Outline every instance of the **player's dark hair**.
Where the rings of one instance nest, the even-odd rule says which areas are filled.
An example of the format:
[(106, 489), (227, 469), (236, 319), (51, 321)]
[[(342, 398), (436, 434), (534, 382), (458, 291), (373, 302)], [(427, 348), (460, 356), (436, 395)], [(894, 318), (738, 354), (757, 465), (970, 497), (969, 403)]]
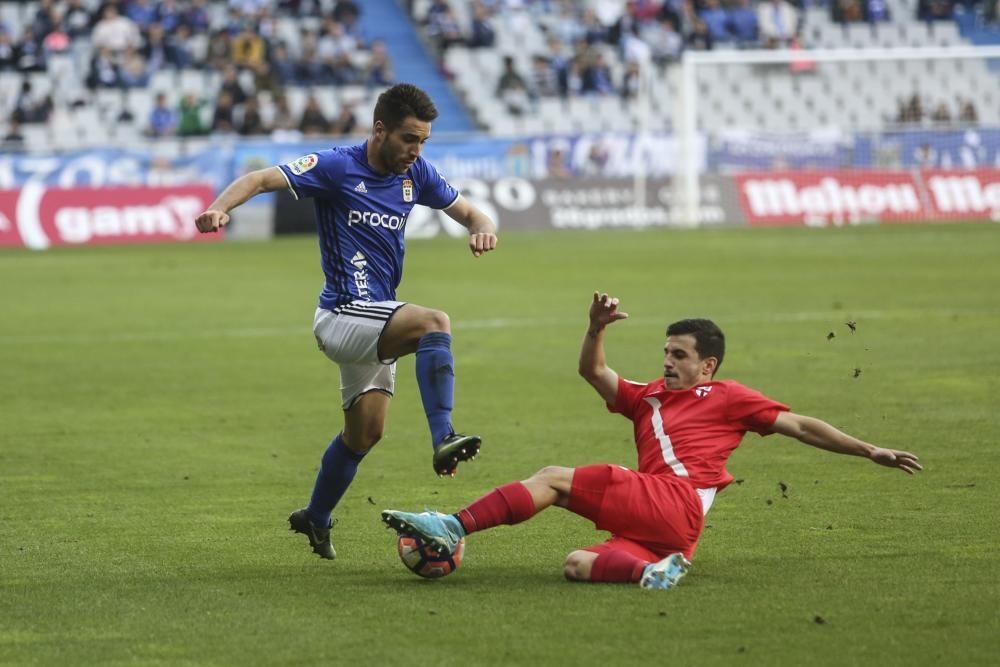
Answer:
[(400, 83), (391, 87), (378, 96), (374, 111), (374, 121), (381, 121), (389, 131), (399, 127), (406, 118), (413, 117), (425, 122), (433, 122), (438, 116), (438, 112), (433, 102), (428, 94), (416, 86), (406, 83)]
[(723, 332), (713, 321), (706, 319), (693, 318), (680, 320), (669, 325), (666, 331), (666, 336), (692, 335), (695, 339), (695, 349), (701, 359), (714, 356), (717, 360), (716, 372), (721, 365), (725, 354), (725, 338)]

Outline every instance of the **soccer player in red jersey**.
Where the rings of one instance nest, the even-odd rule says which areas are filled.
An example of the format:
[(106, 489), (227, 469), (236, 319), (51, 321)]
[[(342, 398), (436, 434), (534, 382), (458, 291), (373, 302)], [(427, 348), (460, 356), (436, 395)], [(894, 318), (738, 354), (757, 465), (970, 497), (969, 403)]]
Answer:
[(878, 447), (842, 432), (822, 420), (790, 412), (788, 407), (732, 380), (713, 381), (726, 352), (723, 332), (709, 319), (684, 319), (667, 327), (662, 379), (643, 384), (623, 379), (606, 364), (603, 342), (606, 326), (629, 316), (619, 310), (619, 299), (595, 292), (589, 313), (589, 326), (580, 352), (579, 371), (605, 401), (609, 410), (631, 419), (638, 453), (638, 471), (607, 463), (574, 468), (547, 466), (526, 480), (503, 485), (451, 516), (436, 512), (410, 513), (392, 510), (382, 512), (383, 522), (401, 532), (418, 533), (441, 550), (451, 552), (464, 535), (502, 524), (516, 524), (555, 504), (593, 521), (598, 529), (612, 532), (611, 540), (570, 552), (563, 568), (567, 579), (597, 582), (639, 582), (643, 588), (664, 589), (674, 586), (686, 573), (704, 524), (704, 517), (718, 492), (734, 480), (724, 466), (748, 430), (764, 435), (779, 433), (821, 449), (867, 458), (876, 463), (912, 474), (922, 469), (915, 454)]

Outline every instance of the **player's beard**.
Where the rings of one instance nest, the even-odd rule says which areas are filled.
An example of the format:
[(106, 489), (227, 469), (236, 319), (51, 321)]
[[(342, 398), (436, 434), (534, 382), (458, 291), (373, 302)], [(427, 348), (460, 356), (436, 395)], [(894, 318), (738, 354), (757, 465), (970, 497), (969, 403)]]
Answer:
[(403, 154), (395, 153), (392, 157), (391, 161), (386, 161), (387, 164), (391, 164), (393, 172), (399, 175), (405, 174), (411, 164), (409, 157), (405, 153)]
[(384, 169), (391, 174), (398, 174), (401, 163), (397, 153), (393, 151), (388, 142), (384, 142), (377, 150), (377, 156), (379, 164), (379, 169)]
[(409, 167), (409, 160), (404, 156), (399, 156), (393, 155), (383, 155), (383, 163), (390, 166), (391, 172), (400, 175), (405, 173)]
[(412, 164), (412, 162), (408, 158), (404, 157), (399, 160), (397, 174), (405, 174)]

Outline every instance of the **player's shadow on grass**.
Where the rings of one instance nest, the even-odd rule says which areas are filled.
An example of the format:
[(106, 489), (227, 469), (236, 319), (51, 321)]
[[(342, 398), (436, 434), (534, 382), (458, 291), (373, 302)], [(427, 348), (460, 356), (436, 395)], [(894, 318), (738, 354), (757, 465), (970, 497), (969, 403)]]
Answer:
[(537, 595), (540, 588), (573, 585), (562, 576), (561, 569), (557, 566), (551, 569), (526, 569), (522, 567), (494, 568), (483, 569), (477, 572), (459, 571), (440, 579), (426, 579), (413, 574), (400, 564), (400, 574), (387, 577), (380, 577), (379, 581), (383, 583), (390, 581), (395, 585), (408, 587), (417, 586), (440, 586), (452, 588), (472, 589), (481, 588), (485, 591), (496, 591), (498, 587), (510, 593), (523, 590), (523, 593)]

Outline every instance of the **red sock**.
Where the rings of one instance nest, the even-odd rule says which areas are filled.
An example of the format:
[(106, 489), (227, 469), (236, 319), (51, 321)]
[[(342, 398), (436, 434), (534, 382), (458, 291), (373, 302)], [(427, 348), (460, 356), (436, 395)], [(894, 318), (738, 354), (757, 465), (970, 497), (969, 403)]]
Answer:
[(639, 582), (645, 568), (649, 563), (625, 551), (607, 551), (599, 554), (592, 564), (590, 582)]
[(531, 518), (536, 512), (533, 498), (527, 488), (520, 482), (513, 482), (497, 488), (456, 513), (468, 534), (503, 524), (512, 525)]

